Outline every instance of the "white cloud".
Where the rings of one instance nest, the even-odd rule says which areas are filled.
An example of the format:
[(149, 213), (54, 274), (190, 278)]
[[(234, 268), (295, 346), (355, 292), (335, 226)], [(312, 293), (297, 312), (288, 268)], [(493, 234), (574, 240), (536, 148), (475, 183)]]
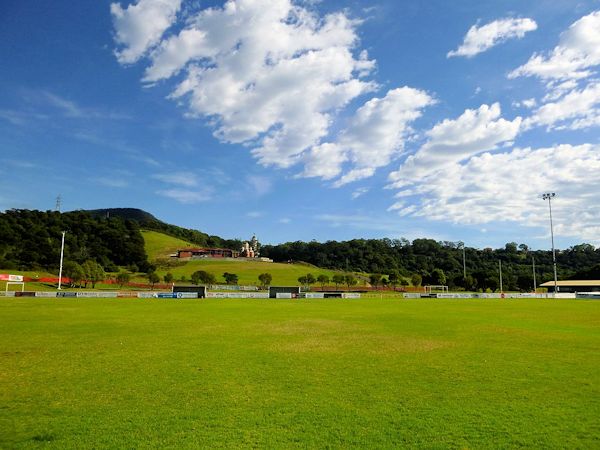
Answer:
[(124, 10), (119, 3), (112, 3), (110, 7), (114, 25), (116, 42), (121, 45), (122, 49), (115, 52), (120, 63), (134, 63), (146, 53), (148, 49), (157, 44), (166, 30), (173, 24), (181, 4), (181, 0), (140, 0), (135, 4), (130, 5)]
[(500, 118), (501, 112), (499, 103), (489, 106), (484, 104), (477, 110), (467, 110), (458, 118), (454, 120), (447, 119), (437, 124), (426, 133), (428, 140), (416, 153), (408, 157), (398, 170), (390, 174), (391, 186), (399, 188), (412, 184), (415, 179), (433, 177), (440, 173), (444, 174), (450, 168), (456, 164), (482, 152), (497, 149), (500, 144), (513, 140), (518, 133), (522, 119), (518, 117), (511, 121)]
[(178, 202), (185, 204), (192, 204), (204, 202), (211, 200), (213, 195), (212, 191), (210, 189), (198, 190), (169, 189), (168, 189), (166, 190), (160, 190), (156, 192), (157, 194), (165, 197), (170, 198)]
[(261, 176), (250, 175), (245, 178), (247, 182), (250, 187), (255, 195), (259, 197), (264, 195), (270, 192), (272, 188), (272, 184), (271, 180), (265, 177)]
[[(340, 110), (354, 99), (377, 88), (376, 83), (363, 79), (376, 67), (365, 50), (358, 51), (357, 22), (341, 12), (320, 16), (304, 3), (290, 0), (229, 0), (221, 7), (207, 8), (184, 17), (183, 13), (173, 28), (183, 25), (177, 33), (160, 37), (175, 15), (177, 2), (162, 7), (163, 25), (152, 32), (137, 33), (146, 37), (137, 40), (127, 37), (118, 38), (119, 42), (140, 42), (127, 47), (118, 54), (120, 62), (131, 62), (146, 54), (149, 61), (143, 80), (150, 84), (172, 79), (176, 74), (180, 82), (169, 97), (188, 107), (188, 115), (208, 120), (215, 129), (215, 136), (225, 142), (247, 144), (261, 164), (284, 168), (303, 163), (307, 164), (307, 172), (316, 171), (307, 152), (312, 149), (312, 154), (327, 153), (334, 159), (331, 168), (319, 167), (317, 176), (329, 179), (339, 175), (340, 165), (348, 159), (360, 166), (361, 152), (344, 150), (344, 154), (322, 142), (328, 135)], [(147, 4), (142, 0), (138, 5), (129, 7), (126, 14), (137, 19), (142, 13), (134, 8)], [(371, 151), (382, 161), (389, 161), (390, 149), (385, 148), (378, 152)], [(113, 5), (115, 18), (125, 14), (121, 8)], [(401, 127), (405, 127), (409, 118), (400, 118)], [(117, 35), (123, 27), (115, 20)], [(374, 99), (373, 108), (384, 99)], [(356, 167), (366, 173), (364, 167)]]
[(178, 185), (188, 187), (194, 187), (198, 185), (198, 176), (191, 172), (170, 172), (166, 173), (155, 174), (151, 177), (165, 183)]
[(587, 144), (578, 146), (564, 145), (538, 149), (515, 149), (509, 152), (492, 154), (486, 153), (472, 158), (464, 164), (452, 163), (441, 175), (423, 180), (417, 178), (413, 180), (413, 210), (407, 215), (464, 224), (480, 224), (502, 221), (540, 227), (548, 227), (548, 204), (540, 199), (540, 194), (550, 191), (559, 193), (553, 205), (555, 233), (561, 236), (571, 236), (588, 241), (598, 242), (600, 233), (600, 202), (597, 197), (600, 187), (600, 145)]
[(369, 192), (369, 188), (363, 187), (355, 190), (351, 195), (352, 199), (356, 199), (364, 195)]
[(541, 126), (546, 126), (550, 129), (554, 128), (559, 129), (580, 129), (600, 125), (600, 82), (596, 81), (591, 83), (581, 90), (573, 90), (560, 99), (555, 102), (550, 102), (543, 105), (538, 108), (531, 117), (527, 118), (524, 122), (524, 127)]
[(343, 164), (348, 162), (351, 168), (335, 182), (333, 186), (340, 186), (358, 180), (372, 176), (377, 168), (388, 165), (394, 158), (402, 153), (405, 141), (412, 132), (410, 124), (421, 116), (423, 108), (436, 102), (426, 92), (407, 87), (389, 90), (384, 98), (373, 98), (360, 107), (349, 121), (347, 128), (341, 132), (336, 142), (323, 144), (312, 148), (305, 156), (305, 169), (301, 176), (310, 177), (334, 178), (341, 173)]
[(578, 79), (589, 77), (593, 72), (589, 69), (600, 64), (600, 11), (596, 11), (575, 21), (561, 36), (558, 44), (549, 55), (537, 54), (532, 55), (528, 62), (509, 73), (509, 79), (521, 76), (534, 76), (546, 80), (555, 80)]
[(470, 28), (464, 38), (462, 45), (456, 50), (448, 52), (447, 57), (461, 56), (472, 57), (491, 48), (492, 47), (513, 38), (522, 38), (526, 33), (537, 29), (537, 25), (534, 20), (527, 18), (522, 19), (508, 18), (506, 19), (500, 19), (484, 25), (480, 27), (475, 25)]
[(280, 219), (279, 218), (278, 223), (284, 224), (288, 224), (292, 222), (290, 218), (285, 217)]
[(263, 213), (259, 211), (251, 211), (247, 213), (246, 212), (246, 217), (251, 218), (259, 218), (263, 216)]
[(517, 107), (522, 107), (530, 109), (535, 107), (536, 105), (537, 107), (537, 100), (534, 98), (531, 98), (520, 101), (521, 102), (516, 101), (512, 103), (513, 106), (519, 108)]

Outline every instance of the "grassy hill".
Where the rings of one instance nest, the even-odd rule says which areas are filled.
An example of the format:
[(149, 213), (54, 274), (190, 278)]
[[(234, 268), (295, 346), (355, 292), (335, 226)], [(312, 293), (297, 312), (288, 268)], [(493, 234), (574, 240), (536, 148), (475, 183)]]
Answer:
[(194, 244), (165, 234), (154, 231), (142, 230), (142, 235), (145, 242), (145, 249), (150, 262), (156, 261), (159, 258), (167, 258), (170, 254), (174, 253), (179, 249), (189, 247), (197, 247)]
[(214, 260), (193, 260), (186, 262), (183, 266), (166, 269), (160, 269), (156, 271), (161, 276), (169, 272), (173, 274), (176, 280), (180, 280), (183, 275), (188, 281), (194, 271), (203, 270), (214, 274), (218, 282), (224, 282), (223, 275), (226, 272), (238, 275), (240, 285), (258, 284), (258, 276), (262, 273), (270, 273), (273, 277), (272, 285), (298, 285), (297, 278), (310, 272), (316, 277), (322, 274), (332, 277), (335, 271), (299, 264), (271, 263), (256, 261)]
[(150, 261), (158, 264), (157, 273), (162, 277), (168, 272), (172, 273), (177, 281), (184, 277), (189, 281), (191, 276), (195, 271), (202, 270), (213, 273), (219, 282), (224, 282), (222, 275), (226, 272), (238, 275), (239, 284), (257, 284), (259, 275), (266, 272), (273, 275), (273, 285), (298, 285), (297, 278), (310, 272), (317, 278), (321, 273), (331, 277), (337, 272), (332, 270), (324, 269), (309, 265), (303, 264), (271, 263), (259, 261), (206, 259), (181, 262), (172, 261), (174, 267), (166, 267), (160, 264), (160, 260), (168, 257), (179, 249), (187, 247), (194, 247), (194, 244), (154, 231), (141, 231), (145, 241), (145, 249)]

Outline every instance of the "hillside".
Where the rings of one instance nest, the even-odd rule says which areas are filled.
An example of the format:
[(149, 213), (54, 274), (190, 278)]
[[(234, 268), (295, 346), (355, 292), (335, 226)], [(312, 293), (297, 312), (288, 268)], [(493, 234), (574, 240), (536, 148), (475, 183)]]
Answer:
[(146, 253), (150, 262), (153, 262), (160, 258), (168, 258), (170, 254), (174, 253), (179, 249), (189, 247), (194, 247), (194, 244), (159, 232), (147, 230), (142, 230), (141, 232), (144, 239)]
[(226, 272), (238, 275), (239, 284), (244, 285), (256, 285), (258, 282), (258, 276), (263, 273), (269, 273), (273, 276), (272, 285), (298, 285), (298, 278), (311, 272), (316, 278), (321, 274), (325, 274), (331, 278), (336, 272), (332, 270), (322, 269), (301, 264), (273, 263), (268, 263), (259, 261), (229, 260), (209, 260), (194, 260), (185, 262), (182, 266), (167, 268), (158, 268), (157, 273), (162, 277), (168, 272), (172, 273), (176, 281), (184, 277), (188, 282), (195, 271), (203, 270), (213, 274), (216, 278), (218, 283), (224, 283), (223, 274)]
[(284, 285), (290, 284), (294, 285), (298, 284), (297, 278), (310, 272), (316, 277), (321, 274), (327, 275), (331, 278), (336, 271), (316, 267), (304, 264), (270, 263), (258, 261), (205, 259), (188, 261), (164, 260), (171, 254), (182, 248), (193, 246), (194, 244), (154, 231), (145, 230), (141, 232), (145, 242), (145, 249), (151, 263), (157, 266), (156, 272), (162, 277), (168, 272), (174, 275), (175, 279), (180, 281), (183, 276), (187, 281), (195, 271), (202, 270), (212, 273), (217, 279), (219, 283), (224, 283), (223, 275), (225, 272), (237, 274), (241, 285), (257, 285), (259, 275), (266, 272), (270, 273), (273, 277), (273, 284)]
[(156, 231), (187, 242), (194, 246), (209, 247), (219, 247), (233, 249), (239, 249), (243, 243), (237, 239), (225, 239), (219, 236), (208, 234), (198, 230), (185, 228), (163, 222), (147, 212), (136, 208), (108, 208), (84, 211), (95, 217), (101, 219), (118, 217), (124, 220), (131, 220), (137, 223), (141, 229)]

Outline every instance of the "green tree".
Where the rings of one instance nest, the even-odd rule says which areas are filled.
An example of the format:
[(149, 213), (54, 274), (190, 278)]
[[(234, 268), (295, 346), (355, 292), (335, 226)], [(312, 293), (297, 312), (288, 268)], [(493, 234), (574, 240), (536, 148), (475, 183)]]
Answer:
[(371, 274), (369, 277), (369, 282), (373, 287), (377, 288), (378, 286), (381, 282), (383, 277), (382, 274)]
[(389, 283), (390, 283), (394, 290), (395, 290), (396, 285), (399, 283), (400, 277), (398, 271), (392, 271), (388, 276)]
[(298, 282), (300, 283), (307, 289), (318, 280), (310, 273), (306, 273), (308, 274), (302, 276), (298, 278)]
[(148, 280), (151, 285), (151, 290), (153, 290), (155, 284), (159, 282), (160, 280), (160, 278), (155, 272), (151, 271), (153, 272), (149, 272), (147, 275)]
[(197, 285), (201, 283), (203, 284), (210, 285), (216, 284), (216, 280), (215, 276), (211, 273), (201, 270), (202, 271), (197, 271), (193, 273), (191, 277), (192, 281), (192, 283)]
[(80, 285), (81, 281), (85, 278), (85, 273), (81, 265), (74, 261), (66, 261), (63, 265), (63, 275), (70, 279), (70, 286), (73, 287)]
[(354, 276), (350, 274), (346, 274), (344, 277), (344, 281), (346, 284), (348, 288), (350, 288), (358, 283), (358, 281)]
[(96, 261), (92, 261), (92, 269), (88, 275), (90, 280), (92, 284), (92, 288), (96, 288), (95, 287), (97, 283), (102, 281), (106, 278), (106, 274), (103, 267), (98, 263)]
[(120, 288), (123, 288), (124, 285), (128, 283), (129, 283), (130, 279), (131, 278), (129, 273), (125, 272), (119, 272), (116, 277), (116, 279), (120, 286)]
[(223, 274), (223, 278), (225, 279), (226, 284), (230, 285), (234, 285), (238, 284), (238, 276), (235, 274), (226, 272)]
[(477, 289), (477, 281), (473, 276), (469, 275), (468, 274), (464, 280), (464, 286), (465, 290), (469, 291), (473, 291)]
[(324, 274), (320, 274), (317, 278), (317, 282), (320, 283), (321, 287), (322, 291), (323, 290), (325, 285), (329, 283), (330, 279), (329, 276), (328, 276)]
[(344, 275), (340, 274), (334, 274), (332, 278), (332, 282), (335, 284), (336, 288), (337, 289), (338, 289), (340, 284), (344, 284), (345, 283), (345, 279)]
[(421, 285), (422, 281), (422, 276), (419, 274), (413, 274), (411, 277), (411, 284), (415, 287), (417, 287)]
[(272, 280), (272, 275), (269, 273), (263, 273), (258, 276), (259, 283), (260, 282), (262, 287), (265, 288), (269, 286), (271, 284)]
[(447, 281), (447, 280), (446, 276), (443, 270), (438, 268), (436, 268), (432, 271), (431, 276), (431, 280), (432, 284), (437, 285), (446, 285)]
[(170, 272), (165, 275), (164, 275), (163, 279), (166, 284), (170, 284), (173, 283), (174, 279), (173, 275)]

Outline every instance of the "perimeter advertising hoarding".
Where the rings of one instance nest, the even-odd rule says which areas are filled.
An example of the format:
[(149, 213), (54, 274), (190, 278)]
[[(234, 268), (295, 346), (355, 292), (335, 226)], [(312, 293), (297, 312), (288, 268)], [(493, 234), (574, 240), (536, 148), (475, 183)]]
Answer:
[(69, 297), (67, 298), (72, 298), (77, 296), (77, 293), (75, 292), (57, 292), (56, 295), (58, 297), (64, 298)]
[(22, 275), (1, 274), (0, 274), (0, 281), (20, 282), (23, 282), (24, 278)]
[(15, 293), (15, 297), (35, 297), (35, 292), (31, 291), (21, 291), (23, 292), (16, 291)]
[(230, 292), (232, 293), (224, 292), (207, 292), (207, 298), (222, 298), (220, 299), (229, 298), (233, 299), (254, 298), (269, 298), (269, 293), (243, 292)]
[(77, 292), (77, 297), (80, 298), (117, 298), (118, 294), (117, 292)]

